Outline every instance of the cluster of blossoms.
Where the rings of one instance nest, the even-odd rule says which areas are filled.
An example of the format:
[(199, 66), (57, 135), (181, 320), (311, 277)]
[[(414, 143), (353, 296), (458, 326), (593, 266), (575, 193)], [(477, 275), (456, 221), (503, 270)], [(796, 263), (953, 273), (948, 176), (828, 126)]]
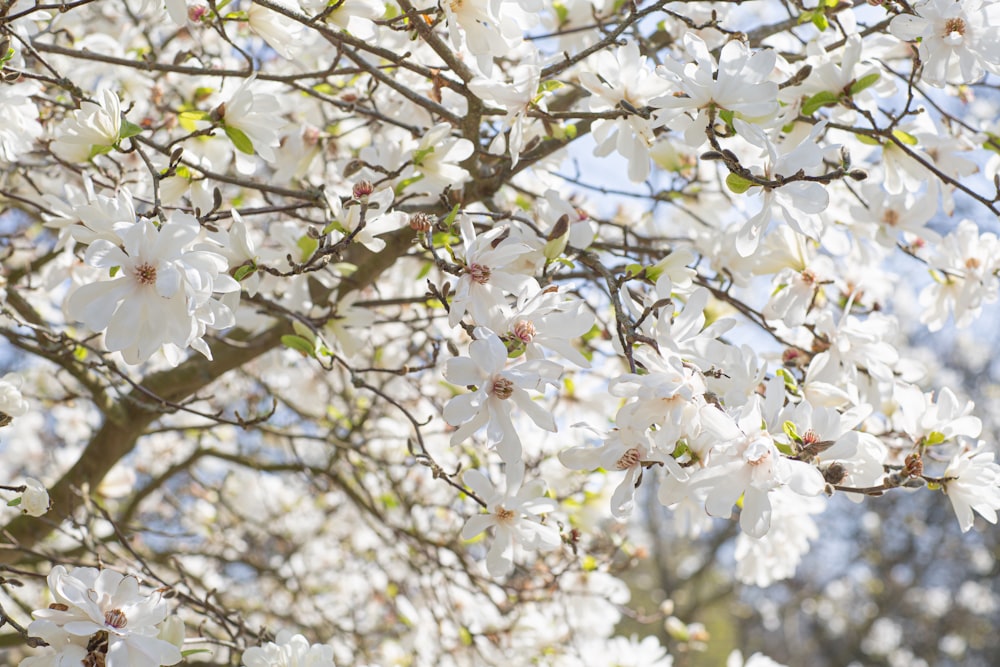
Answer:
[(173, 665), (182, 661), (181, 647), (184, 637), (183, 624), (174, 616), (168, 616), (169, 606), (159, 592), (143, 593), (136, 578), (113, 571), (90, 568), (76, 568), (69, 573), (62, 565), (53, 567), (48, 577), (48, 585), (54, 600), (48, 607), (34, 612), (35, 619), (27, 629), (32, 635), (42, 638), (49, 646), (40, 654), (21, 661), (23, 667), (55, 667), (75, 664), (123, 667)]
[[(457, 0), (419, 9), (406, 0), (235, 2), (230, 15), (201, 0), (128, 0), (129, 28), (109, 45), (74, 11), (54, 18), (15, 2), (11, 31), (56, 73), (84, 62), (70, 107), (51, 73), (0, 81), (0, 194), (32, 216), (47, 253), (14, 247), (2, 322), (5, 339), (68, 372), (60, 408), (89, 393), (104, 424), (144, 423), (141, 471), (166, 508), (148, 525), (180, 526), (211, 558), (188, 558), (178, 570), (259, 599), (260, 592), (215, 562), (238, 556), (273, 582), (274, 616), (246, 604), (254, 623), (301, 616), (350, 638), (317, 645), (290, 630), (241, 654), (244, 667), (329, 667), (388, 625), (379, 660), (412, 653), (428, 664), (453, 653), (471, 665), (536, 659), (561, 667), (625, 660), (648, 667), (672, 664), (659, 640), (611, 637), (628, 593), (606, 564), (581, 566), (579, 554), (600, 545), (592, 516), (625, 522), (644, 495), (674, 512), (676, 533), (694, 538), (736, 514), (735, 579), (762, 586), (790, 577), (820, 533), (814, 518), (837, 493), (857, 502), (901, 488), (937, 491), (951, 503), (963, 532), (1000, 511), (1000, 468), (973, 407), (906, 352), (907, 320), (930, 332), (971, 325), (1000, 294), (1000, 240), (974, 219), (984, 209), (995, 219), (998, 199), (972, 180), (989, 150), (1000, 152), (994, 116), (952, 122), (934, 95), (972, 97), (969, 86), (1000, 73), (1000, 0), (810, 4), (785, 33), (759, 36), (735, 3), (675, 3), (705, 15), (683, 21), (672, 7), (590, 0)], [(49, 645), (21, 665), (168, 665), (180, 663), (184, 629), (159, 594), (112, 570), (54, 568), (47, 578), (54, 601), (27, 629)], [(608, 188), (566, 174), (566, 147), (584, 136), (595, 159), (623, 165)], [(18, 377), (0, 379), (0, 422), (29, 415)], [(38, 517), (50, 504), (43, 484), (28, 477), (19, 509)], [(80, 5), (95, 26), (116, 26), (117, 10)], [(98, 479), (69, 477), (65, 486), (115, 497)], [(309, 481), (253, 478), (246, 471), (300, 471)], [(114, 410), (110, 378), (126, 378), (133, 389)], [(586, 190), (623, 194), (613, 207), (585, 200)], [(447, 616), (437, 647), (418, 628)], [(156, 440), (164, 433), (199, 432), (196, 444)], [(286, 601), (304, 590), (318, 596), (305, 612)], [(21, 54), (0, 53), (0, 66), (30, 68)], [(898, 275), (902, 262), (918, 267), (918, 280)], [(551, 608), (527, 594), (554, 590)], [(224, 428), (251, 429), (276, 418), (241, 440)], [(96, 434), (85, 456), (109, 450)], [(130, 63), (113, 76), (96, 63)], [(405, 414), (410, 432), (401, 438), (396, 410)]]

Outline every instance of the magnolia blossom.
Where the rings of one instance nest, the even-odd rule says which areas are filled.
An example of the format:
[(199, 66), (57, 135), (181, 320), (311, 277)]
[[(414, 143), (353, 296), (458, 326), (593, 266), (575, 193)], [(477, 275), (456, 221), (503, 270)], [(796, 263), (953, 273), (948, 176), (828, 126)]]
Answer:
[[(42, 127), (38, 121), (39, 115), (38, 108), (30, 98), (41, 91), (37, 83), (30, 81), (22, 81), (15, 85), (4, 85), (4, 95), (0, 97), (0, 116), (4, 121), (0, 126), (0, 161), (13, 162), (32, 149), (34, 141), (42, 135)], [(6, 54), (0, 54), (1, 58)]]
[(997, 523), (997, 510), (1000, 510), (1000, 466), (995, 463), (995, 454), (981, 445), (976, 448), (957, 455), (951, 460), (942, 477), (942, 488), (949, 498), (964, 533), (972, 527), (975, 511), (991, 523)]
[(239, 86), (216, 110), (224, 127), (242, 134), (250, 141), (250, 147), (246, 147), (241, 144), (238, 136), (230, 137), (236, 148), (237, 165), (243, 173), (252, 173), (253, 167), (251, 162), (246, 159), (247, 148), (269, 162), (276, 160), (275, 151), (279, 144), (281, 124), (275, 120), (281, 110), (281, 105), (276, 96), (263, 90), (261, 85), (256, 82), (256, 73), (243, 80)]
[(481, 234), (477, 234), (470, 218), (462, 216), (460, 223), (463, 246), (461, 257), (465, 267), (455, 286), (449, 317), (449, 325), (456, 326), (468, 310), (475, 324), (483, 325), (488, 322), (492, 312), (507, 304), (504, 292), (518, 294), (536, 282), (529, 276), (519, 273), (513, 265), (522, 255), (531, 252), (531, 247), (508, 235), (508, 228), (498, 227)]
[(652, 100), (651, 105), (658, 108), (657, 123), (684, 133), (686, 142), (692, 147), (702, 145), (707, 139), (705, 133), (710, 115), (721, 110), (732, 112), (740, 118), (752, 121), (766, 119), (777, 112), (778, 84), (767, 80), (775, 66), (776, 56), (774, 51), (769, 49), (753, 52), (740, 40), (731, 40), (721, 50), (718, 67), (706, 44), (691, 31), (684, 34), (684, 49), (696, 59), (694, 63), (683, 63), (670, 59), (656, 69), (658, 74), (678, 86), (683, 94), (662, 96)]
[[(792, 181), (779, 187), (761, 188), (761, 209), (742, 226), (736, 240), (737, 249), (741, 256), (749, 256), (758, 248), (762, 234), (773, 217), (773, 207), (777, 207), (786, 223), (801, 234), (814, 238), (819, 236), (819, 225), (814, 216), (824, 211), (829, 203), (829, 193), (819, 183), (803, 181)], [(768, 158), (760, 175), (767, 180), (791, 176), (799, 172), (810, 173), (821, 167), (823, 159), (823, 151), (816, 142), (824, 130), (824, 123), (818, 123), (801, 142), (790, 148), (776, 146), (767, 134), (755, 125), (736, 119), (734, 124), (739, 134), (749, 142), (763, 149)]]
[[(51, 571), (48, 577), (49, 587), (57, 604), (34, 612), (36, 620), (28, 628), (30, 634), (36, 629), (51, 629), (53, 623), (69, 635), (84, 638), (106, 632), (107, 644), (90, 650), (95, 660), (100, 659), (109, 667), (123, 667), (172, 665), (180, 662), (182, 656), (176, 645), (157, 637), (160, 625), (167, 618), (168, 606), (158, 593), (148, 594), (140, 593), (138, 579), (110, 570), (98, 570), (94, 568), (77, 568), (70, 572), (58, 564)], [(79, 652), (76, 642), (69, 642), (63, 649), (75, 657)]]
[(799, 495), (814, 496), (822, 492), (825, 482), (820, 472), (812, 465), (782, 456), (769, 433), (761, 428), (761, 407), (758, 400), (750, 400), (734, 421), (720, 411), (710, 409), (702, 411), (702, 424), (707, 436), (720, 443), (711, 451), (707, 466), (695, 471), (687, 484), (661, 488), (660, 501), (669, 506), (680, 501), (683, 495), (706, 488), (705, 509), (712, 516), (729, 517), (736, 502), (742, 495), (741, 527), (750, 537), (761, 538), (769, 532), (772, 518), (771, 492), (781, 487), (787, 487)]
[(25, 479), (26, 490), (22, 494), (19, 507), (24, 514), (34, 517), (38, 517), (43, 515), (48, 511), (50, 504), (50, 499), (46, 488), (41, 482), (36, 479), (30, 477)]
[[(295, 46), (302, 37), (304, 30), (302, 24), (280, 13), (256, 3), (252, 3), (247, 13), (249, 28), (256, 33), (272, 48), (284, 58), (291, 59), (295, 57)], [(293, 12), (301, 12), (296, 0), (272, 0), (275, 4)]]
[(559, 531), (554, 527), (543, 523), (540, 515), (557, 509), (556, 501), (545, 497), (546, 487), (543, 480), (536, 479), (521, 487), (520, 474), (509, 475), (506, 490), (502, 492), (495, 488), (484, 474), (476, 470), (467, 470), (462, 479), (486, 504), (487, 513), (475, 515), (469, 518), (462, 530), (462, 538), (469, 540), (493, 526), (494, 530), (494, 540), (487, 555), (487, 569), (493, 577), (506, 576), (513, 568), (515, 547), (544, 550), (555, 549), (560, 543)]
[(172, 345), (182, 349), (195, 345), (203, 354), (209, 350), (200, 339), (206, 327), (223, 328), (231, 325), (234, 320), (231, 310), (212, 298), (216, 291), (228, 292), (239, 288), (234, 280), (223, 273), (228, 265), (222, 256), (210, 251), (190, 249), (198, 235), (199, 225), (193, 217), (178, 215), (158, 229), (149, 220), (141, 220), (121, 231), (121, 247), (105, 239), (97, 239), (87, 248), (86, 259), (88, 264), (112, 273), (115, 277), (82, 285), (71, 294), (66, 305), (68, 314), (92, 330), (105, 332), (105, 343), (109, 350), (121, 351), (127, 362), (134, 364), (144, 361), (163, 346)]
[(913, 5), (914, 14), (901, 14), (895, 17), (890, 25), (890, 32), (900, 39), (919, 42), (919, 54), (923, 62), (922, 81), (941, 87), (947, 83), (974, 83), (983, 77), (986, 71), (1000, 74), (1000, 7), (996, 3), (982, 0), (924, 0)]
[(554, 384), (562, 370), (560, 365), (545, 360), (523, 361), (507, 369), (507, 350), (502, 341), (492, 332), (477, 329), (478, 338), (469, 345), (469, 357), (457, 357), (447, 360), (444, 377), (454, 384), (474, 387), (475, 391), (457, 395), (446, 404), (444, 411), (445, 420), (452, 425), (460, 425), (451, 438), (452, 444), (458, 444), (484, 426), (488, 426), (487, 434), (490, 444), (495, 444), (505, 462), (513, 464), (519, 461), (521, 453), (520, 441), (511, 417), (513, 404), (524, 411), (537, 426), (550, 431), (556, 431), (553, 414), (531, 399), (526, 389), (542, 390), (546, 384)]
[(9, 373), (0, 378), (0, 426), (6, 426), (15, 417), (19, 417), (27, 413), (29, 409), (29, 404), (23, 397), (20, 391), (24, 379), (16, 373)]
[(624, 118), (596, 120), (592, 129), (597, 146), (593, 153), (600, 158), (615, 151), (628, 160), (628, 178), (634, 182), (643, 182), (650, 174), (649, 148), (655, 141), (652, 122), (647, 114), (637, 113), (655, 96), (667, 91), (667, 83), (653, 74), (646, 57), (641, 55), (637, 42), (631, 41), (613, 51), (601, 51), (592, 58), (592, 70), (580, 72), (580, 82), (593, 96), (590, 100), (590, 110), (603, 111), (610, 109), (624, 109), (629, 112)]
[(118, 143), (121, 137), (122, 117), (121, 103), (116, 93), (108, 89), (99, 91), (97, 102), (83, 101), (79, 110), (71, 113), (56, 132), (56, 139), (51, 145), (52, 150), (61, 158), (71, 162), (82, 162), (101, 152), (105, 152)]
[(321, 644), (310, 644), (308, 640), (300, 634), (294, 634), (289, 630), (283, 630), (277, 636), (274, 642), (267, 642), (258, 647), (253, 647), (246, 650), (243, 655), (242, 660), (244, 667), (335, 667), (333, 650), (332, 646)]
[(969, 220), (964, 220), (937, 246), (936, 253), (929, 263), (937, 269), (932, 275), (935, 280), (920, 293), (919, 301), (924, 310), (920, 318), (932, 332), (939, 330), (947, 319), (949, 311), (953, 312), (957, 326), (964, 327), (971, 323), (979, 313), (984, 303), (997, 301), (1000, 284), (996, 274), (1000, 264), (1000, 241), (994, 233), (980, 234), (977, 225)]

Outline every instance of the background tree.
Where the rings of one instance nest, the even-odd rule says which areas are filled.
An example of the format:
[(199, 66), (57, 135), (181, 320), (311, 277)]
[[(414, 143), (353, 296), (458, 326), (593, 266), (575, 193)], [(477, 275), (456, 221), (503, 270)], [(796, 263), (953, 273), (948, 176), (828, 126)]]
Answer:
[(0, 406), (4, 488), (11, 506), (1, 541), (3, 658), (22, 665), (594, 665), (745, 664), (771, 664), (757, 649), (789, 664), (986, 664), (996, 651), (995, 532), (967, 532), (1000, 509), (1000, 466), (994, 463), (993, 426), (967, 397), (982, 391), (983, 340), (963, 338), (959, 357), (939, 353), (944, 326), (968, 327), (998, 295), (1000, 189), (995, 89), (1000, 67), (1000, 2), (629, 2), (506, 0), (415, 5), (408, 0), (151, 0), (0, 3), (0, 231), (3, 243)]

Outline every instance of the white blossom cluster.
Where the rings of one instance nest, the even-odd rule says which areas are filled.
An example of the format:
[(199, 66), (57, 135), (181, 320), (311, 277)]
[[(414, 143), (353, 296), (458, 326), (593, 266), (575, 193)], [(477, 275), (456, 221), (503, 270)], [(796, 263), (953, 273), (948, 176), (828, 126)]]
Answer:
[[(0, 222), (19, 231), (4, 258), (0, 327), (12, 350), (35, 359), (21, 375), (0, 378), (0, 421), (19, 437), (4, 475), (26, 480), (12, 506), (57, 523), (89, 508), (65, 507), (68, 488), (149, 522), (148, 553), (201, 591), (237, 608), (253, 639), (206, 628), (202, 651), (252, 667), (417, 664), (672, 665), (660, 640), (613, 634), (630, 594), (613, 570), (619, 529), (649, 497), (672, 512), (675, 533), (695, 540), (725, 519), (738, 522), (733, 579), (763, 587), (791, 576), (821, 536), (816, 518), (835, 494), (859, 503), (910, 490), (948, 498), (963, 532), (1000, 511), (1000, 466), (983, 422), (957, 380), (924, 364), (904, 336), (972, 326), (1000, 296), (1000, 245), (996, 233), (1000, 124), (977, 84), (1000, 76), (1000, 0), (857, 3), (612, 3), (599, 0), (459, 0), (421, 7), (406, 0), (206, 2), (199, 0), (131, 0), (54, 10), (18, 0), (0, 22), (10, 53), (0, 53)], [(47, 575), (52, 604), (35, 612), (27, 633), (48, 643), (19, 663), (28, 666), (180, 664), (186, 628), (161, 596), (114, 570), (54, 565)], [(56, 466), (34, 431), (47, 433), (69, 457), (91, 456), (98, 466)], [(733, 652), (728, 667), (777, 663)], [(41, 479), (60, 478), (54, 509)]]

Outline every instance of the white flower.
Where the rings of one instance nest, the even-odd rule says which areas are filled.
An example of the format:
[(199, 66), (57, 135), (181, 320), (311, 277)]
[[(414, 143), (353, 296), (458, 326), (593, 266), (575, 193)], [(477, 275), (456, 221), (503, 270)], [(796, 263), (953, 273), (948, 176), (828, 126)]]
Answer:
[(39, 480), (32, 478), (25, 478), (25, 484), (26, 488), (21, 497), (21, 502), (19, 507), (23, 513), (33, 517), (38, 517), (43, 515), (49, 510), (50, 499), (46, 488)]
[(939, 87), (947, 83), (958, 84), (974, 83), (983, 77), (986, 70), (1000, 74), (1000, 5), (982, 0), (925, 0), (912, 6), (917, 15), (902, 14), (894, 18), (889, 31), (900, 40), (919, 41), (919, 55), (923, 63), (922, 80)]
[[(94, 568), (76, 568), (69, 574), (61, 564), (54, 567), (48, 577), (48, 584), (58, 606), (37, 610), (33, 614), (37, 620), (32, 624), (48, 621), (62, 628), (66, 633), (79, 637), (90, 637), (98, 633), (107, 633), (107, 653), (100, 655), (107, 667), (123, 667), (173, 665), (182, 659), (180, 650), (171, 643), (158, 638), (159, 626), (166, 618), (168, 607), (159, 594), (146, 595), (140, 592), (137, 579), (111, 570), (98, 570)], [(29, 625), (29, 632), (35, 631)]]
[(742, 654), (739, 650), (735, 650), (728, 656), (725, 667), (784, 667), (770, 658), (760, 653), (756, 653), (752, 655), (744, 662)]
[(469, 180), (470, 176), (467, 170), (458, 164), (473, 154), (474, 146), (470, 140), (450, 136), (452, 129), (448, 123), (441, 123), (429, 129), (420, 139), (415, 146), (410, 147), (412, 164), (420, 176), (419, 187), (433, 194), (439, 193), (447, 187), (455, 188)]
[(969, 220), (962, 220), (958, 226), (937, 248), (937, 252), (929, 263), (937, 269), (932, 275), (936, 279), (919, 294), (919, 303), (924, 308), (921, 318), (931, 332), (941, 329), (951, 309), (957, 326), (961, 328), (970, 324), (980, 313), (983, 303), (991, 303), (997, 300), (1000, 287), (996, 272), (1000, 264), (1000, 240), (991, 232), (980, 234), (976, 224)]
[(964, 533), (972, 527), (974, 516), (973, 512), (978, 513), (991, 523), (997, 523), (997, 511), (1000, 507), (1000, 466), (994, 462), (995, 456), (994, 452), (986, 451), (981, 444), (977, 449), (968, 451), (955, 456), (950, 462), (943, 475), (942, 488), (949, 498)]
[(494, 488), (485, 475), (477, 470), (469, 470), (463, 474), (463, 480), (487, 505), (487, 513), (472, 516), (461, 530), (462, 539), (471, 539), (491, 527), (495, 528), (494, 539), (487, 556), (487, 568), (492, 576), (499, 577), (508, 574), (513, 568), (514, 550), (516, 546), (532, 549), (550, 550), (560, 545), (560, 535), (555, 527), (541, 523), (540, 514), (556, 510), (556, 501), (545, 497), (545, 481), (537, 479), (521, 487), (519, 474), (509, 475), (506, 491), (501, 492)]
[[(244, 80), (232, 94), (217, 110), (225, 127), (237, 130), (246, 136), (252, 144), (252, 150), (270, 163), (277, 159), (273, 150), (279, 146), (282, 123), (279, 118), (281, 104), (275, 95), (262, 91), (256, 83), (256, 73)], [(252, 165), (239, 157), (245, 152), (237, 145), (237, 166), (244, 173), (252, 172)]]
[(69, 633), (55, 623), (42, 619), (38, 619), (29, 624), (28, 629), (29, 635), (40, 638), (46, 642), (47, 646), (41, 650), (41, 654), (25, 658), (19, 663), (19, 667), (80, 667), (88, 657), (87, 642), (86, 638), (76, 636)]
[(119, 141), (122, 117), (120, 100), (112, 90), (104, 89), (98, 95), (99, 103), (83, 101), (79, 110), (73, 112), (59, 127), (56, 133), (56, 139), (51, 145), (52, 150), (62, 159), (72, 162), (82, 162), (90, 159), (93, 155), (106, 152)]
[[(763, 537), (770, 529), (772, 510), (771, 492), (785, 485), (798, 495), (815, 496), (822, 492), (826, 484), (820, 472), (810, 464), (786, 458), (779, 452), (771, 435), (762, 427), (760, 400), (751, 400), (743, 408), (736, 423), (719, 410), (708, 409), (702, 411), (702, 423), (706, 435), (720, 443), (710, 453), (708, 466), (692, 474), (690, 486), (708, 488), (704, 506), (709, 515), (720, 517), (729, 517), (738, 499), (743, 496), (740, 524), (743, 531), (754, 538)], [(661, 488), (661, 501), (668, 505), (678, 501), (664, 494)]]
[[(579, 76), (581, 85), (594, 95), (588, 103), (592, 111), (627, 108), (639, 110), (645, 107), (650, 98), (666, 92), (668, 83), (655, 75), (647, 64), (647, 57), (641, 55), (637, 42), (630, 41), (614, 51), (600, 51), (588, 61), (592, 71), (583, 71)], [(650, 147), (656, 142), (650, 117), (630, 112), (625, 118), (594, 120), (592, 131), (596, 144), (594, 155), (601, 158), (615, 151), (628, 160), (628, 178), (634, 182), (643, 182), (650, 174)]]
[(29, 409), (28, 403), (23, 397), (20, 391), (24, 379), (16, 373), (9, 373), (0, 378), (0, 427), (8, 424), (12, 418), (21, 416), (27, 413)]
[(695, 63), (683, 63), (670, 59), (657, 68), (657, 73), (679, 87), (683, 95), (668, 95), (654, 99), (650, 104), (660, 109), (656, 117), (657, 125), (669, 124), (671, 129), (683, 132), (688, 145), (695, 148), (705, 142), (710, 110), (724, 110), (732, 112), (740, 118), (751, 120), (769, 118), (778, 112), (778, 85), (766, 80), (775, 67), (776, 53), (769, 49), (753, 52), (740, 40), (730, 40), (721, 50), (718, 68), (706, 44), (690, 31), (684, 35), (684, 49), (695, 57)]
[[(382, 17), (385, 13), (385, 3), (381, 0), (352, 0), (348, 2), (331, 3), (327, 0), (302, 0), (303, 7), (312, 12), (323, 13), (326, 22), (333, 24), (360, 39), (369, 40), (375, 37), (375, 27), (374, 20)], [(333, 10), (327, 13), (332, 6)]]
[(228, 265), (222, 256), (209, 250), (189, 250), (199, 232), (199, 224), (193, 217), (180, 214), (157, 229), (149, 220), (141, 220), (121, 231), (122, 248), (105, 239), (97, 239), (87, 249), (86, 260), (89, 265), (115, 273), (115, 277), (82, 285), (68, 297), (66, 304), (67, 313), (94, 331), (105, 331), (105, 344), (110, 351), (121, 351), (127, 363), (134, 364), (144, 361), (163, 346), (172, 345), (182, 349), (194, 344), (204, 354), (207, 350), (201, 338), (207, 325), (222, 328), (233, 324), (232, 310), (211, 298), (215, 291), (231, 291), (239, 287), (229, 276), (222, 274)]
[[(249, 28), (256, 33), (272, 48), (281, 56), (290, 60), (295, 57), (295, 46), (302, 37), (303, 25), (288, 17), (262, 5), (252, 3), (247, 13)], [(271, 0), (277, 4), (296, 13), (301, 12), (298, 4), (293, 0)]]
[(506, 293), (520, 294), (530, 285), (539, 290), (532, 277), (517, 273), (511, 269), (520, 258), (532, 249), (513, 237), (505, 237), (508, 228), (497, 227), (477, 236), (471, 220), (466, 215), (460, 218), (460, 227), (463, 243), (462, 259), (464, 266), (464, 271), (457, 281), (449, 315), (449, 325), (456, 326), (468, 310), (475, 324), (483, 325), (490, 321), (494, 312), (506, 304)]
[(454, 433), (451, 440), (453, 445), (459, 444), (483, 426), (488, 426), (488, 437), (490, 444), (495, 444), (504, 461), (511, 464), (519, 462), (521, 453), (520, 440), (511, 419), (512, 404), (517, 405), (540, 427), (550, 431), (556, 431), (555, 421), (551, 412), (532, 400), (525, 389), (541, 390), (546, 383), (553, 383), (562, 371), (561, 366), (546, 360), (524, 361), (507, 370), (507, 349), (499, 337), (487, 330), (480, 329), (476, 332), (479, 338), (470, 344), (469, 357), (456, 357), (448, 360), (444, 374), (448, 381), (461, 386), (476, 386), (475, 391), (457, 395), (444, 408), (444, 418), (451, 425), (462, 425)]
[[(825, 210), (829, 203), (829, 192), (819, 183), (796, 180), (774, 188), (761, 188), (761, 209), (744, 224), (736, 238), (737, 250), (741, 256), (747, 257), (756, 251), (763, 233), (772, 218), (772, 208), (777, 207), (787, 224), (803, 235), (818, 239), (820, 229), (814, 217)], [(823, 160), (823, 152), (816, 143), (825, 128), (824, 122), (818, 123), (802, 141), (791, 148), (777, 147), (762, 129), (739, 119), (734, 119), (734, 125), (738, 133), (749, 142), (763, 149), (768, 157), (762, 169), (752, 170), (762, 177), (769, 180), (793, 175), (801, 171), (808, 174), (821, 167)]]
[(23, 79), (16, 85), (4, 85), (4, 93), (0, 98), (0, 118), (4, 119), (0, 126), (0, 161), (15, 162), (32, 149), (34, 141), (42, 135), (42, 128), (38, 121), (40, 113), (30, 97), (41, 92), (38, 83)]
[(325, 644), (310, 644), (306, 638), (300, 634), (293, 634), (288, 630), (283, 630), (277, 636), (275, 642), (268, 642), (258, 647), (253, 647), (246, 650), (243, 655), (242, 662), (245, 667), (334, 667), (333, 647)]
[(407, 215), (400, 211), (390, 211), (394, 196), (392, 187), (386, 187), (366, 196), (367, 207), (365, 211), (364, 226), (361, 220), (361, 206), (356, 204), (347, 207), (346, 214), (340, 217), (345, 233), (353, 235), (353, 240), (375, 253), (380, 252), (384, 249), (386, 244), (384, 240), (376, 237), (400, 228), (406, 223)]

